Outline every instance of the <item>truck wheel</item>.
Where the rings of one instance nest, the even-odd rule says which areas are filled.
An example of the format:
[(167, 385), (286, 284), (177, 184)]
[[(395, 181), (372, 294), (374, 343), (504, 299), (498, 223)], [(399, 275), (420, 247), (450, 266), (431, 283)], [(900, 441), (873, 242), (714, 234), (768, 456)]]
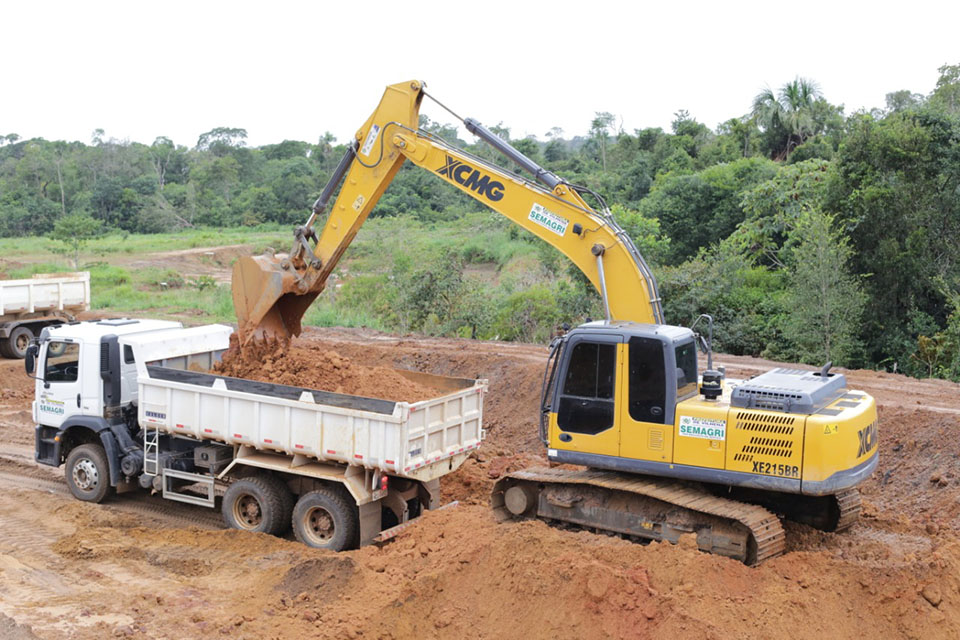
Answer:
[(259, 475), (239, 480), (230, 485), (225, 493), (222, 504), (222, 516), (230, 528), (276, 535), (282, 533), (288, 528), (292, 502), (292, 496), (284, 483), (273, 476)]
[(14, 358), (17, 357), (13, 355), (13, 349), (10, 348), (11, 343), (9, 339), (13, 337), (12, 335), (5, 338), (0, 338), (0, 357), (7, 358)]
[(107, 496), (112, 488), (110, 484), (109, 467), (104, 449), (98, 444), (84, 444), (73, 449), (67, 457), (65, 468), (65, 476), (68, 487), (73, 496), (79, 500), (97, 503), (102, 502)]
[(354, 546), (358, 536), (359, 526), (357, 508), (338, 492), (332, 489), (323, 488), (302, 495), (295, 505), (293, 512), (293, 531), (298, 540), (311, 547), (340, 551)]
[(14, 329), (11, 333), (8, 339), (8, 348), (13, 358), (22, 359), (25, 357), (27, 349), (34, 335), (30, 328), (25, 326), (21, 326)]

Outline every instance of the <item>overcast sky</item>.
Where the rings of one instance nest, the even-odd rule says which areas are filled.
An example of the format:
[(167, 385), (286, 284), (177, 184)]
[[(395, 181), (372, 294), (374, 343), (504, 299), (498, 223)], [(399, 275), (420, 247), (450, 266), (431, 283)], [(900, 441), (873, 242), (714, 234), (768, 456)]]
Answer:
[[(319, 2), (97, 2), (4, 2), (0, 9), (2, 70), (0, 133), (89, 142), (93, 129), (104, 128), (107, 137), (149, 143), (161, 135), (193, 147), (199, 134), (218, 126), (246, 128), (252, 146), (294, 139), (314, 142), (327, 130), (341, 142), (351, 136), (378, 103), (384, 85), (416, 78), (427, 82), (428, 91), (460, 113), (492, 126), (502, 121), (516, 138), (530, 133), (542, 138), (551, 127), (560, 126), (567, 137), (586, 133), (596, 110), (615, 113), (627, 131), (652, 126), (668, 128), (675, 112), (683, 108), (709, 127), (749, 111), (751, 100), (766, 84), (775, 88), (799, 75), (817, 81), (829, 102), (845, 105), (847, 114), (860, 108), (883, 107), (885, 93), (903, 89), (928, 94), (937, 81), (939, 65), (960, 63), (957, 33), (960, 3), (916, 1), (904, 3), (794, 2), (540, 2), (454, 0)], [(429, 101), (421, 111), (441, 123), (453, 121)]]

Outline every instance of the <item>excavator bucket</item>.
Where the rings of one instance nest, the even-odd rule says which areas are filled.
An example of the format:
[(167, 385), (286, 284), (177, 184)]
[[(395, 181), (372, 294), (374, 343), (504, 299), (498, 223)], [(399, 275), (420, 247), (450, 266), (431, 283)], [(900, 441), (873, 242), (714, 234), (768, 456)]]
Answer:
[(232, 274), (232, 294), (241, 344), (245, 344), (254, 338), (287, 340), (301, 333), (302, 327), (301, 323), (304, 313), (320, 292), (299, 293), (293, 271), (286, 256), (282, 254), (250, 257), (242, 257), (234, 264)]

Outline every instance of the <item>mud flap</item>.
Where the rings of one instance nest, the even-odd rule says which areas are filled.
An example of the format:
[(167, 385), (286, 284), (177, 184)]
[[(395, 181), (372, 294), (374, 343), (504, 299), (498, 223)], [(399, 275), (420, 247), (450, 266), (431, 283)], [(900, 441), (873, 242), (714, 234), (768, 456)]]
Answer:
[(381, 500), (364, 503), (358, 506), (359, 512), (360, 534), (359, 547), (374, 542), (377, 537), (381, 532)]

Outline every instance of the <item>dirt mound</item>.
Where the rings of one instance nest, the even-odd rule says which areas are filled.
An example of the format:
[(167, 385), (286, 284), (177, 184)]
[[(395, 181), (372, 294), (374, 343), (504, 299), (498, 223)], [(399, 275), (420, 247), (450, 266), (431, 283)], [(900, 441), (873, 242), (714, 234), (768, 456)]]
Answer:
[(227, 376), (394, 401), (416, 402), (436, 397), (444, 392), (406, 378), (400, 372), (381, 366), (371, 367), (355, 363), (336, 352), (315, 344), (297, 344), (274, 340), (253, 342), (240, 349), (236, 333), (231, 338), (229, 350), (224, 353), (222, 361), (214, 366), (214, 372)]

